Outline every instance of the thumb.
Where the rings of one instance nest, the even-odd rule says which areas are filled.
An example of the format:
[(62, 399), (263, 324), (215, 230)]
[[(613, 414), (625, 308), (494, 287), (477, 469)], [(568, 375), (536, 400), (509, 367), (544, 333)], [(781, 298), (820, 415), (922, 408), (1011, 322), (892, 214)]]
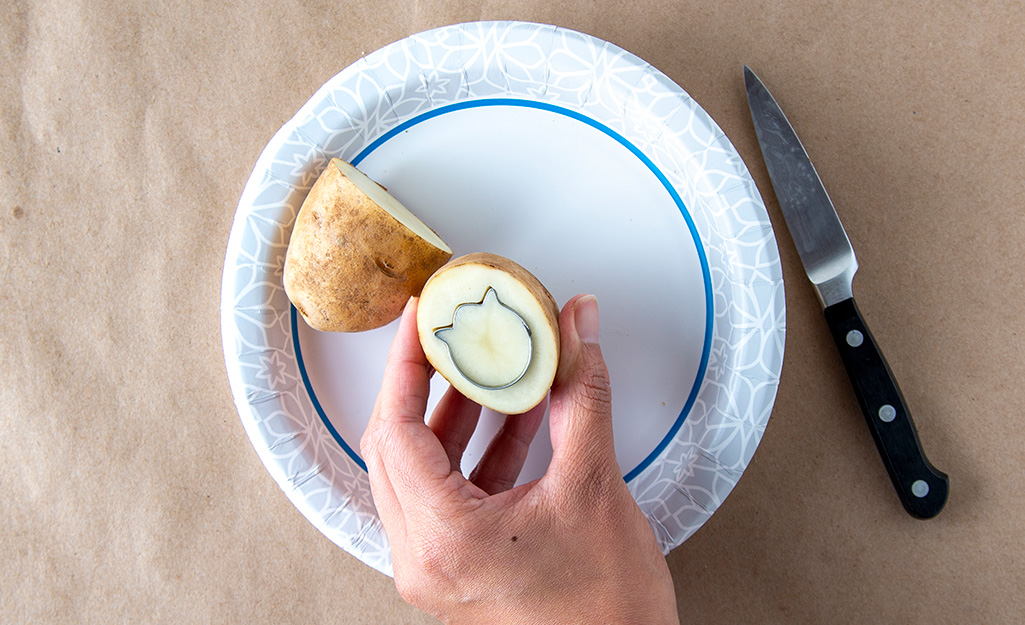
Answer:
[(580, 295), (567, 302), (560, 315), (560, 361), (551, 393), (550, 408), (550, 433), (553, 450), (552, 467), (556, 476), (574, 479), (597, 473), (603, 476), (607, 473), (618, 477), (619, 471), (614, 449), (612, 421), (611, 386), (608, 371), (598, 341), (599, 320), (597, 299), (592, 295)]

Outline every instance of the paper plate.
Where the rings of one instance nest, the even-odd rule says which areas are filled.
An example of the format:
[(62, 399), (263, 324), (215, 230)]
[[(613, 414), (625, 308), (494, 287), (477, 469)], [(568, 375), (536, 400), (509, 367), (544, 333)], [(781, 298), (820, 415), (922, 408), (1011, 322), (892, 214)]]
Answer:
[[(578, 292), (596, 293), (601, 311), (601, 340), (612, 378), (616, 447), (623, 475), (665, 552), (682, 543), (719, 507), (751, 460), (768, 420), (777, 388), (784, 347), (784, 294), (777, 247), (762, 200), (743, 162), (716, 124), (680, 87), (639, 58), (609, 43), (559, 27), (515, 22), (482, 22), (445, 27), (409, 37), (366, 56), (330, 80), (269, 142), (245, 187), (230, 234), (222, 286), (222, 334), (229, 381), (242, 422), (263, 463), (296, 507), (331, 540), (375, 569), (391, 575), (389, 545), (375, 510), (358, 442), (371, 412), (396, 324), (360, 334), (326, 334), (309, 329), (292, 308), (282, 288), (282, 267), (291, 228), (305, 195), (332, 156), (354, 162), (436, 230), (458, 255), (483, 250), (511, 257), (538, 276), (561, 304)], [(544, 425), (529, 453), (521, 481), (543, 475), (552, 451)], [(486, 411), (466, 453), (464, 468), (472, 468), (502, 419)], [(446, 384), (435, 375), (432, 408)]]

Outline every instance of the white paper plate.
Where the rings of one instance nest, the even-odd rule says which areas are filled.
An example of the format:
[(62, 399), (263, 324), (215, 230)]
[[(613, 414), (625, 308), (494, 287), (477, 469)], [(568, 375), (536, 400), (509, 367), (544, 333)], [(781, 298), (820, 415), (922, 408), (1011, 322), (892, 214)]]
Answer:
[[(332, 156), (352, 161), (396, 195), (460, 254), (487, 250), (515, 259), (537, 275), (561, 304), (580, 291), (597, 294), (601, 312), (601, 340), (613, 382), (616, 446), (624, 477), (666, 552), (685, 541), (719, 507), (748, 464), (768, 421), (782, 365), (785, 311), (781, 271), (774, 236), (760, 196), (738, 154), (714, 122), (684, 91), (650, 65), (609, 43), (566, 29), (528, 23), (486, 22), (445, 27), (410, 37), (370, 54), (334, 77), (274, 136), (259, 159), (240, 200), (227, 249), (222, 290), (222, 333), (228, 376), (241, 419), (263, 463), (299, 510), (334, 542), (380, 572), (392, 573), (388, 542), (377, 517), (358, 443), (373, 405), (395, 325), (360, 334), (325, 334), (309, 329), (290, 306), (280, 280), (291, 227), (305, 195)], [(522, 480), (541, 476), (551, 456), (545, 425), (530, 450)], [(486, 410), (464, 463), (472, 468), (501, 419)], [(446, 384), (435, 375), (433, 402)]]

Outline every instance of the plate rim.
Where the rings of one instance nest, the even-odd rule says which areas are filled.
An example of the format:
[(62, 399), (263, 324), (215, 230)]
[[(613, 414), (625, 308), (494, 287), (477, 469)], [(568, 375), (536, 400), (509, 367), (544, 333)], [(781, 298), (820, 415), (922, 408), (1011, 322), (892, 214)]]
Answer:
[[(766, 284), (782, 292), (782, 273), (777, 246), (761, 198), (736, 150), (708, 114), (677, 85), (654, 67), (621, 48), (592, 36), (561, 27), (526, 22), (488, 21), (446, 26), (422, 32), (389, 44), (349, 65), (319, 88), (297, 113), (276, 132), (259, 156), (242, 193), (233, 221), (226, 251), (221, 290), (221, 320), (222, 344), (232, 395), (247, 435), (268, 471), (296, 507), (321, 531), (344, 549), (383, 573), (391, 574), (390, 555), (383, 557), (379, 554), (368, 558), (362, 528), (358, 540), (342, 537), (309, 504), (308, 498), (294, 485), (296, 481), (261, 442), (252, 413), (251, 398), (246, 395), (241, 374), (230, 356), (235, 350), (234, 315), (237, 309), (232, 304), (237, 274), (230, 269), (246, 224), (241, 218), (247, 204), (251, 205), (259, 187), (258, 172), (266, 172), (274, 157), (272, 148), (283, 142), (325, 97), (335, 85), (360, 72), (372, 58), (418, 37), (423, 38), (442, 33), (457, 33), (464, 29), (488, 29), (495, 34), (523, 28), (551, 30), (552, 35), (576, 38), (611, 51), (662, 80), (671, 91), (674, 87), (680, 101), (692, 104), (691, 112), (720, 133), (718, 139), (737, 157), (739, 169), (750, 184), (747, 193), (768, 227), (767, 240), (770, 265), (775, 264)], [(755, 432), (753, 443), (756, 450), (774, 402), (783, 360), (785, 329), (785, 301), (780, 293), (774, 307), (778, 319), (773, 330), (779, 334), (776, 344), (775, 372), (775, 380), (768, 380), (769, 393), (764, 399), (767, 409), (759, 420), (761, 431)], [(649, 519), (664, 551), (679, 545), (707, 520), (735, 485), (735, 479), (720, 500), (711, 507), (695, 502), (705, 515), (693, 530), (683, 536), (668, 531), (658, 519)], [(363, 519), (367, 533), (374, 531), (375, 519)], [(695, 386), (696, 391), (703, 386), (707, 372), (703, 370)], [(691, 408), (681, 412), (680, 425), (689, 420)], [(680, 199), (690, 228), (689, 204)], [(695, 236), (698, 247), (703, 250), (705, 242), (701, 236)], [(749, 459), (741, 465), (736, 480), (749, 463)], [(711, 332), (714, 319), (706, 324), (706, 332)], [(380, 531), (378, 520), (376, 530)]]

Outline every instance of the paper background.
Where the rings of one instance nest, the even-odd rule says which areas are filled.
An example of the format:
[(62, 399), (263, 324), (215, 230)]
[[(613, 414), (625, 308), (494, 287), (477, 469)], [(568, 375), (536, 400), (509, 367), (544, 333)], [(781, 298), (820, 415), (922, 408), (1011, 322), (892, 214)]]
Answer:
[[(1025, 176), (1022, 172), (1025, 17), (1017, 3), (818, 2), (515, 2), (181, 3), (137, 2), (16, 2), (0, 15), (0, 271), (0, 622), (252, 622), (429, 623), (433, 620), (403, 603), (388, 580), (332, 545), (292, 507), (256, 458), (235, 412), (225, 376), (219, 331), (220, 279), (228, 231), (243, 184), (268, 138), (334, 73), (380, 46), (434, 26), (481, 19), (517, 19), (557, 24), (609, 40), (650, 62), (686, 89), (720, 125), (751, 168), (776, 227), (787, 287), (787, 350), (776, 408), (754, 461), (724, 505), (694, 537), (669, 555), (683, 622), (1014, 623), (1024, 614), (1025, 474), (1025, 397), (1021, 383), (1025, 301)], [(902, 512), (871, 441), (785, 227), (758, 150), (743, 91), (742, 63), (758, 71), (792, 119), (829, 190), (862, 264), (854, 292), (908, 399), (930, 460), (951, 476), (951, 501), (937, 520), (915, 521)]]

